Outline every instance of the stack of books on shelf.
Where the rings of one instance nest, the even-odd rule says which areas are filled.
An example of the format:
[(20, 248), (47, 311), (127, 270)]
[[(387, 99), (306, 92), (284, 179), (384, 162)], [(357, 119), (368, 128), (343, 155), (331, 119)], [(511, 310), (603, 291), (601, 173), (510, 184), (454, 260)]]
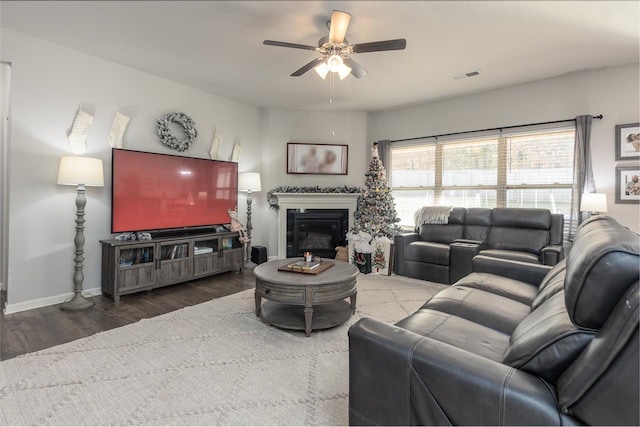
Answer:
[(120, 252), (120, 266), (123, 267), (130, 266), (134, 264), (144, 263), (151, 262), (153, 258), (153, 250), (150, 248), (137, 248), (133, 249), (124, 250)]
[(194, 249), (194, 255), (199, 255), (204, 254), (211, 253), (213, 252), (213, 248), (212, 247), (204, 246), (200, 247), (196, 246)]
[(161, 250), (161, 258), (164, 260), (183, 258), (188, 256), (188, 244), (180, 244), (163, 246)]
[(310, 271), (318, 267), (319, 267), (320, 263), (319, 261), (299, 261), (288, 264), (287, 266), (289, 269), (294, 270), (306, 271)]

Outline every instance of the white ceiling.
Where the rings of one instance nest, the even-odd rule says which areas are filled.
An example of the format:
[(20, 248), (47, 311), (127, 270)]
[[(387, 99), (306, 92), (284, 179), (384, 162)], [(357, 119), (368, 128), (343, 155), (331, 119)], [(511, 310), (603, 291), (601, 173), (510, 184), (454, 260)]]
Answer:
[[(360, 80), (350, 76), (334, 85), (334, 109), (373, 111), (476, 92), (564, 74), (579, 70), (638, 62), (640, 51), (640, 1), (263, 1), (1, 1), (0, 18), (2, 27), (94, 55), (219, 95), (261, 107), (320, 110), (329, 108), (329, 79), (322, 81), (313, 70), (300, 77), (290, 77), (291, 73), (318, 56), (315, 52), (262, 45), (264, 39), (312, 45), (328, 33), (325, 24), (334, 8), (353, 14), (346, 36), (352, 44), (399, 38), (407, 38), (407, 50), (358, 54), (351, 57), (370, 72)], [(452, 76), (477, 69), (481, 70), (481, 76), (453, 81)]]

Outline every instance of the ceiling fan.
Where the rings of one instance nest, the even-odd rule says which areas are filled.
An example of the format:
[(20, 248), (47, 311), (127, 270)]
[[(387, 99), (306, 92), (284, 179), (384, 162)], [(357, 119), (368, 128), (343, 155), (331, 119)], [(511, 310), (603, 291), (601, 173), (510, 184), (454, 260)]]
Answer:
[(313, 68), (324, 80), (330, 71), (338, 74), (341, 80), (345, 78), (350, 74), (357, 78), (363, 77), (368, 73), (365, 69), (348, 56), (352, 54), (392, 50), (401, 50), (406, 48), (406, 39), (396, 39), (350, 45), (345, 36), (351, 18), (350, 14), (342, 11), (334, 10), (327, 25), (329, 29), (329, 35), (321, 38), (318, 42), (318, 47), (313, 46), (269, 40), (264, 40), (263, 44), (268, 45), (316, 51), (323, 55), (313, 60), (291, 74), (295, 77), (300, 76)]

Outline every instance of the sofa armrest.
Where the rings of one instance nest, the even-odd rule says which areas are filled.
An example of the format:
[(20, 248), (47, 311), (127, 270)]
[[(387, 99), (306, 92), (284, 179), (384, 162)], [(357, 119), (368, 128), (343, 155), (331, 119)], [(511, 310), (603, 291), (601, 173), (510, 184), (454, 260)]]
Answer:
[(405, 275), (404, 266), (404, 251), (406, 246), (415, 241), (420, 240), (420, 235), (415, 232), (411, 233), (405, 233), (397, 234), (394, 238), (394, 269), (396, 274), (401, 275)]
[(552, 267), (547, 265), (529, 263), (513, 260), (491, 257), (483, 255), (476, 255), (473, 259), (473, 272), (489, 273), (511, 278), (517, 280), (538, 286)]
[(482, 243), (483, 242), (460, 239), (450, 245), (450, 251), (449, 262), (450, 266), (449, 275), (449, 284), (455, 283), (460, 279), (473, 272), (472, 263), (473, 258), (483, 248)]
[(351, 425), (557, 425), (576, 423), (574, 419), (561, 415), (558, 411), (554, 391), (543, 381), (535, 376), (436, 340), (372, 319), (362, 319), (349, 329), (349, 416)]
[(563, 259), (564, 255), (564, 249), (562, 245), (549, 245), (541, 249), (541, 258), (542, 264), (552, 266), (556, 264)]

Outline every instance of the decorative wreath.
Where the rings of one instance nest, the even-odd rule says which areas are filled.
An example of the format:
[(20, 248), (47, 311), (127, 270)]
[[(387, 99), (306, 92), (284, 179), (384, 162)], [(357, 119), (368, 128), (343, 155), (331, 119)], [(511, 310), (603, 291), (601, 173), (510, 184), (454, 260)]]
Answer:
[[(162, 143), (168, 147), (182, 152), (188, 149), (194, 142), (197, 136), (197, 132), (194, 121), (190, 117), (185, 114), (180, 112), (171, 113), (161, 116), (157, 121), (157, 133)], [(172, 135), (169, 126), (172, 122), (181, 125), (187, 135), (186, 139), (179, 139)]]

